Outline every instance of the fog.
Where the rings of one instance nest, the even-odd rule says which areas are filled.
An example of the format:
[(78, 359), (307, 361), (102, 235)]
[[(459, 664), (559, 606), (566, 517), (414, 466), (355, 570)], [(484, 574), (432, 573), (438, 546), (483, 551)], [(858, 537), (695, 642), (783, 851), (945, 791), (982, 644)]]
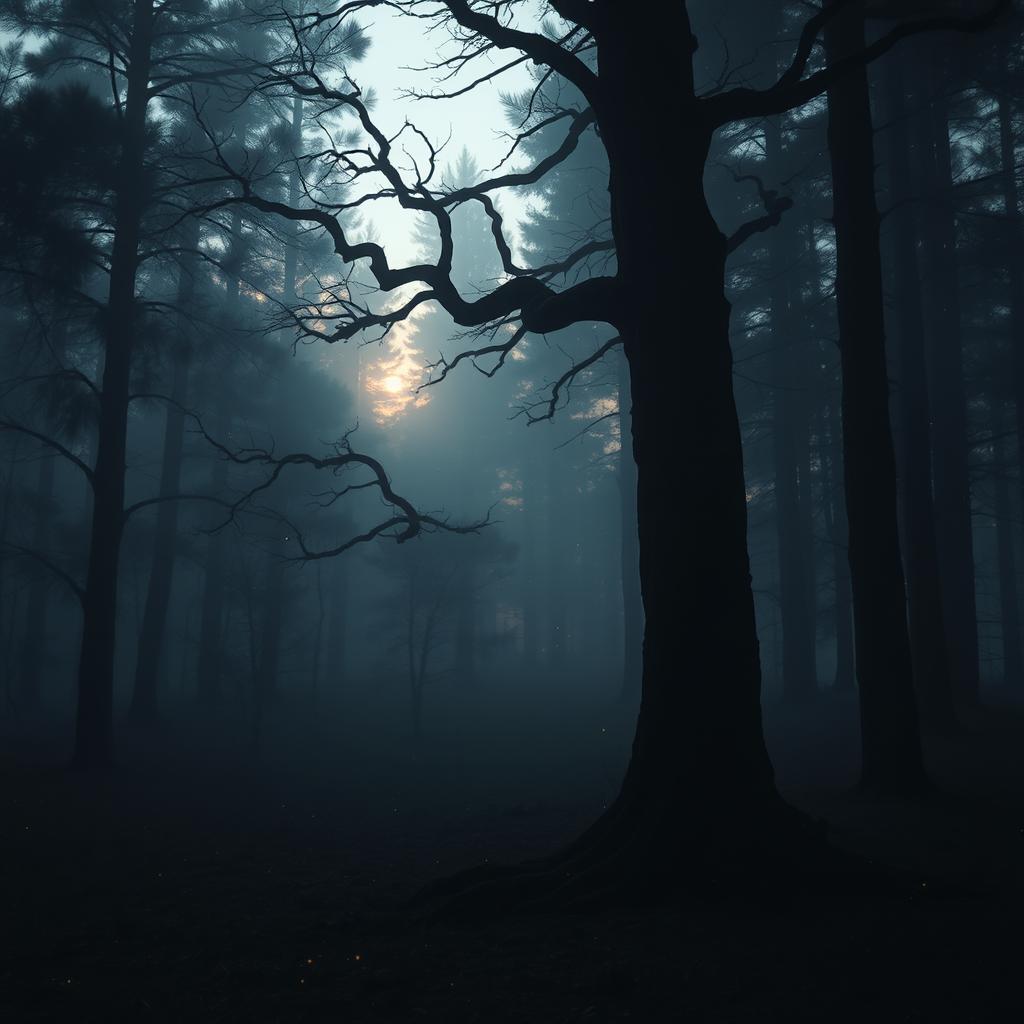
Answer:
[[(45, 1019), (89, 1020), (100, 1009), (172, 1020), (321, 1020), (345, 1005), (356, 1020), (765, 1019), (796, 1007), (787, 961), (751, 954), (738, 921), (762, 913), (798, 951), (808, 939), (777, 904), (817, 907), (836, 887), (854, 894), (821, 928), (851, 944), (816, 982), (824, 1020), (843, 959), (857, 971), (870, 922), (857, 900), (890, 900), (891, 943), (918, 943), (893, 1006), (925, 1015), (971, 986), (918, 985), (941, 934), (900, 901), (925, 885), (1020, 886), (1010, 839), (1020, 804), (1019, 736), (1024, 677), (1019, 601), (1024, 433), (1024, 287), (1020, 204), (1021, 18), (1016, 4), (780, 4), (692, 2), (630, 13), (611, 3), (345, 3), (328, 13), (300, 3), (31, 1), (0, 3), (0, 738), (14, 871), (46, 895), (19, 897), (25, 950), (40, 949), (60, 979), (17, 967), (13, 1000)], [(448, 973), (411, 951), (426, 920), (494, 922), (529, 908), (557, 916), (545, 948), (555, 962), (534, 1001), (519, 992), (513, 953), (473, 954), (465, 1003), (448, 1003)], [(121, 929), (154, 930), (135, 993), (113, 995)], [(678, 960), (714, 936), (729, 947), (692, 991), (666, 991)], [(190, 982), (171, 962), (185, 933), (226, 961), (225, 978)], [(625, 907), (649, 925), (601, 916), (597, 969), (569, 935), (576, 911)], [(761, 996), (715, 995), (727, 961), (738, 958), (761, 982)], [(275, 971), (302, 985), (327, 961), (315, 1005), (292, 1002)], [(232, 885), (269, 941), (247, 953)], [(383, 981), (353, 951), (378, 926)], [(684, 940), (666, 915), (697, 904), (703, 917)], [(661, 935), (655, 968), (640, 968), (649, 936)], [(428, 933), (457, 959), (464, 938)], [(533, 942), (521, 922), (494, 942)], [(62, 946), (81, 930), (99, 953)], [(527, 866), (455, 875), (478, 864)], [(889, 1012), (861, 992), (864, 1014)]]

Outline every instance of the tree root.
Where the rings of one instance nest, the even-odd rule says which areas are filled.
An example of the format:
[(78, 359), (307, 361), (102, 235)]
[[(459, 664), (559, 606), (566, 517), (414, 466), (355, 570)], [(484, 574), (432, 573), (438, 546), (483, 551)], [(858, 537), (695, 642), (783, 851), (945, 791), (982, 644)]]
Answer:
[(517, 865), (483, 865), (431, 884), (414, 897), (409, 908), (433, 920), (457, 923), (536, 913), (602, 912), (610, 909), (726, 905), (773, 913), (861, 906), (867, 901), (914, 898), (929, 884), (918, 873), (897, 870), (856, 857), (829, 842), (824, 823), (814, 821), (780, 802), (769, 814), (704, 821), (700, 827), (640, 814), (628, 804), (615, 806), (576, 841), (550, 857)]

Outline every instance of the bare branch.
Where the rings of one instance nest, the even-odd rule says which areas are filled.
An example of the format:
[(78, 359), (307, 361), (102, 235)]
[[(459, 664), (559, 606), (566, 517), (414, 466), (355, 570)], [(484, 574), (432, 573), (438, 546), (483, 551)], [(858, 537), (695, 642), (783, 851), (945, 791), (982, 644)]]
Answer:
[(232, 503), (208, 494), (192, 493), (177, 493), (179, 494), (161, 495), (141, 500), (125, 508), (122, 514), (122, 518), (125, 523), (135, 513), (147, 507), (172, 501), (197, 501), (215, 504), (228, 509), (232, 508)]
[(8, 550), (37, 562), (45, 568), (68, 587), (80, 602), (84, 603), (85, 593), (84, 588), (66, 571), (41, 553), (33, 549), (5, 541), (2, 546)]
[(763, 216), (753, 219), (740, 226), (727, 240), (726, 247), (728, 253), (733, 253), (754, 234), (766, 231), (780, 223), (783, 214), (793, 206), (793, 201), (790, 197), (781, 195), (777, 190), (767, 189), (759, 176), (752, 174), (741, 175), (731, 171), (735, 183), (747, 181), (754, 182), (758, 190), (759, 197), (766, 211)]
[(569, 388), (580, 373), (598, 361), (613, 348), (624, 342), (621, 336), (615, 336), (606, 342), (585, 359), (575, 363), (558, 378), (551, 387), (549, 398), (543, 403), (537, 403), (546, 407), (544, 412), (536, 415), (531, 407), (524, 407), (521, 412), (526, 415), (528, 424), (532, 424), (553, 418), (557, 409), (559, 399), (563, 391)]
[(94, 485), (94, 472), (86, 463), (69, 449), (55, 439), (49, 436), (8, 418), (2, 418), (0, 422), (0, 430), (15, 432), (34, 438), (64, 458), (79, 469), (84, 474), (90, 485)]
[(793, 62), (774, 85), (766, 89), (738, 88), (704, 99), (703, 106), (712, 126), (719, 127), (734, 121), (783, 113), (801, 106), (825, 93), (832, 84), (854, 70), (878, 59), (903, 40), (924, 33), (947, 31), (970, 33), (985, 31), (1010, 9), (1012, 0), (994, 0), (987, 10), (973, 17), (940, 16), (924, 17), (902, 22), (856, 53), (851, 54), (803, 78), (811, 50), (819, 34), (832, 18), (858, 4), (868, 14), (866, 0), (840, 0), (812, 17), (804, 26)]
[(265, 448), (232, 449), (209, 434), (198, 415), (168, 396), (153, 395), (175, 406), (195, 424), (196, 431), (226, 460), (237, 465), (263, 466), (269, 469), (268, 475), (259, 483), (244, 492), (231, 503), (204, 495), (179, 495), (148, 499), (137, 503), (126, 510), (126, 516), (141, 508), (161, 501), (190, 499), (214, 502), (228, 509), (227, 517), (206, 532), (215, 533), (234, 521), (237, 515), (251, 505), (257, 495), (268, 490), (289, 467), (305, 467), (320, 471), (326, 470), (337, 475), (351, 468), (362, 467), (371, 471), (371, 480), (344, 487), (343, 492), (376, 487), (384, 503), (397, 510), (397, 514), (378, 524), (367, 532), (326, 550), (314, 550), (307, 545), (300, 530), (284, 516), (276, 517), (289, 526), (301, 551), (301, 560), (311, 560), (340, 554), (354, 546), (385, 534), (390, 530), (401, 527), (392, 537), (400, 544), (415, 537), (428, 528), (461, 534), (477, 532), (490, 523), (490, 518), (466, 524), (455, 524), (418, 511), (410, 501), (393, 490), (390, 480), (380, 462), (372, 457), (353, 450), (349, 439), (355, 428), (334, 443), (331, 454), (318, 457), (303, 451), (280, 456)]

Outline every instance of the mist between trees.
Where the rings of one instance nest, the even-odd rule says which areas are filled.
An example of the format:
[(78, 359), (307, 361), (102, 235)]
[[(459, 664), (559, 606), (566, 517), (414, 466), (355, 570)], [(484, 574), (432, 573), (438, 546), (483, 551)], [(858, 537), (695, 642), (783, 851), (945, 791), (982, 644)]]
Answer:
[[(288, 3), (5, 0), (0, 98), (2, 405), (0, 409), (0, 699), (4, 734), (17, 750), (41, 741), (85, 771), (105, 768), (148, 737), (214, 746), (255, 761), (312, 746), (378, 751), (471, 775), (493, 756), (515, 777), (535, 746), (598, 777), (610, 807), (568, 856), (583, 890), (611, 849), (632, 881), (672, 874), (677, 858), (744, 858), (805, 841), (774, 787), (761, 713), (840, 716), (861, 739), (839, 765), (875, 793), (917, 793), (927, 786), (920, 731), (951, 734), (981, 706), (1020, 703), (1024, 690), (1018, 598), (1024, 432), (1024, 307), (1019, 190), (1022, 73), (1019, 12), (1013, 3), (675, 3), (641, 18), (613, 3), (352, 2), (321, 10)], [(419, 86), (399, 91), (360, 72), (399, 19), (420, 18)], [(491, 120), (438, 129), (435, 108), (473, 91)]]

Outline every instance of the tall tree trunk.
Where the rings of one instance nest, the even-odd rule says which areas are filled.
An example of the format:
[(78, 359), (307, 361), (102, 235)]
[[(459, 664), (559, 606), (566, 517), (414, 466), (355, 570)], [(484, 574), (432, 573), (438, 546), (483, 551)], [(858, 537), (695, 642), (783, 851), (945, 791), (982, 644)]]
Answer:
[[(223, 649), (227, 568), (227, 538), (222, 531), (209, 536), (206, 543), (197, 664), (197, 701), (208, 709), (218, 708), (222, 700)], [(239, 313), (240, 280), (237, 268), (241, 266), (241, 255), (232, 262), (237, 270), (226, 277), (226, 289), (222, 316), (226, 332), (234, 331)], [(216, 497), (224, 496), (228, 480), (229, 461), (216, 455), (210, 475), (209, 493)], [(216, 403), (218, 411), (214, 423), (215, 435), (225, 443), (230, 434), (232, 419), (222, 396)], [(232, 245), (243, 251), (241, 211), (236, 207), (232, 210), (231, 223)]]
[[(286, 226), (282, 302), (291, 303), (296, 297), (298, 246), (297, 247), (299, 226), (288, 222)], [(292, 118), (290, 126), (290, 145), (295, 159), (299, 160), (302, 150), (302, 128), (304, 101), (297, 95), (292, 102)], [(297, 165), (289, 176), (288, 199), (292, 207), (299, 205), (302, 187), (301, 175)]]
[[(26, 600), (26, 621), (22, 647), (20, 683), (16, 702), (19, 710), (34, 710), (41, 702), (41, 685), (42, 667), (46, 652), (47, 618), (50, 580), (44, 570), (34, 577), (28, 589)], [(53, 502), (55, 463), (52, 453), (46, 451), (39, 460), (37, 484), (34, 499), (34, 515), (31, 539), (32, 549), (46, 555), (48, 551), (54, 512)]]
[(329, 619), (326, 663), (331, 685), (338, 686), (343, 683), (346, 675), (347, 637), (349, 590), (349, 579), (347, 567), (342, 559), (331, 574), (331, 583), (329, 605)]
[(180, 483), (190, 358), (188, 332), (189, 319), (196, 296), (196, 259), (187, 252), (198, 247), (198, 221), (188, 227), (184, 243), (186, 254), (180, 267), (177, 293), (179, 348), (169, 353), (172, 371), (170, 401), (166, 403), (164, 436), (159, 493), (164, 500), (158, 505), (152, 564), (147, 589), (138, 646), (134, 686), (129, 714), (137, 725), (152, 725), (159, 719), (158, 684), (177, 551), (179, 510), (179, 501), (169, 499), (180, 491)]
[(540, 558), (540, 526), (543, 515), (541, 473), (539, 465), (539, 446), (535, 445), (526, 452), (523, 468), (523, 494), (524, 504), (521, 525), (523, 540), (523, 555), (519, 572), (522, 622), (524, 670), (531, 675), (535, 675), (541, 665), (543, 609), (537, 581)]
[(1018, 585), (1012, 507), (1008, 477), (1011, 460), (1002, 413), (1002, 400), (994, 394), (991, 399), (991, 426), (993, 437), (993, 480), (1000, 614), (1003, 686), (1010, 692), (1018, 691), (1024, 681), (1024, 659), (1020, 627)]
[(899, 377), (898, 406), (902, 429), (901, 488), (903, 554), (906, 574), (911, 652), (915, 684), (923, 715), (937, 728), (947, 731), (956, 725), (946, 640), (930, 466), (932, 462), (930, 427), (932, 419), (927, 376), (925, 330), (913, 211), (909, 204), (914, 197), (907, 125), (902, 55), (897, 54), (885, 64), (885, 95), (890, 127), (886, 134), (890, 190), (889, 240), (895, 289), (899, 345), (898, 354)]
[(833, 626), (835, 637), (835, 673), (833, 679), (833, 689), (838, 693), (851, 694), (855, 689), (855, 665), (846, 503), (843, 481), (842, 435), (838, 402), (830, 397), (827, 416), (828, 444), (826, 494), (823, 498), (828, 536), (831, 546), (834, 583)]
[[(890, 420), (878, 211), (875, 198), (873, 132), (866, 70), (858, 69), (838, 80), (828, 93), (829, 113), (828, 138), (831, 161), (837, 257), (836, 284), (842, 376), (843, 443), (845, 487), (849, 527), (849, 556), (853, 594), (856, 659), (862, 738), (862, 786), (878, 791), (917, 791), (925, 784), (906, 612), (906, 599), (898, 533), (896, 470)], [(831, 20), (824, 35), (829, 62), (864, 48), (864, 27), (855, 7)]]
[(546, 669), (553, 675), (561, 675), (565, 668), (567, 635), (566, 578), (567, 557), (565, 550), (566, 539), (563, 533), (562, 505), (567, 489), (565, 478), (570, 469), (559, 457), (559, 453), (550, 453), (547, 466), (546, 493), (547, 508), (545, 516), (546, 538), (545, 564), (548, 574), (546, 592)]
[(123, 530), (127, 420), (132, 347), (136, 317), (135, 291), (141, 221), (146, 202), (144, 164), (146, 116), (154, 13), (152, 0), (135, 0), (122, 128), (124, 140), (116, 172), (115, 212), (105, 336), (105, 350), (93, 484), (94, 493), (79, 668), (74, 763), (85, 770), (105, 767), (112, 760), (113, 722), (113, 686), (120, 545)]
[[(20, 590), (9, 584), (7, 569), (11, 563), (0, 556), (0, 627), (6, 622), (8, 627), (6, 635), (0, 628), (0, 688), (4, 695), (4, 706), (6, 710), (15, 710), (16, 659), (14, 655), (14, 631), (18, 622)], [(0, 479), (3, 499), (0, 509), (0, 550), (4, 549), (7, 543), (15, 504), (15, 486), (16, 468), (19, 464), (23, 440), (21, 435), (16, 435), (9, 447), (6, 471)]]
[(853, 640), (853, 592), (850, 580), (850, 528), (846, 513), (846, 488), (843, 483), (843, 429), (839, 400), (832, 400), (828, 420), (828, 459), (833, 477), (830, 499), (833, 512), (833, 569), (836, 579), (836, 677), (833, 683), (839, 692), (852, 693), (856, 687), (856, 658)]
[(418, 758), (422, 751), (422, 679), (418, 671), (421, 646), (427, 642), (425, 638), (421, 641), (417, 635), (418, 615), (418, 568), (413, 564), (407, 581), (406, 604), (406, 655), (408, 680), (410, 691), (410, 710), (412, 734), (413, 757)]
[(277, 697), (279, 678), (281, 640), (288, 600), (286, 583), (284, 550), (286, 541), (284, 525), (278, 525), (267, 555), (263, 588), (260, 633), (260, 655), (256, 679), (257, 691), (264, 707)]
[(457, 575), (455, 647), (454, 655), (456, 684), (469, 690), (474, 682), (476, 673), (477, 603), (477, 569), (474, 550), (467, 544), (468, 549), (461, 552), (461, 567)]
[[(623, 293), (635, 298), (619, 324), (630, 369), (633, 455), (637, 468), (637, 515), (641, 590), (645, 615), (642, 692), (632, 756), (619, 798), (568, 855), (585, 848), (618, 846), (620, 863), (639, 869), (631, 882), (662, 887), (680, 876), (681, 856), (722, 871), (769, 844), (782, 851), (778, 824), (784, 819), (762, 733), (759, 654), (747, 546), (747, 508), (741, 437), (733, 390), (728, 303), (724, 290), (726, 243), (707, 206), (702, 180), (711, 137), (695, 107), (689, 70), (667, 51), (691, 37), (685, 6), (676, 5), (655, 40), (632, 14), (614, 17), (614, 29), (600, 39), (601, 75), (617, 85), (600, 127), (609, 152), (611, 217)], [(681, 95), (679, 115), (688, 129), (673, 161), (650, 161), (636, 145), (637, 138), (658, 138), (664, 126), (650, 95)], [(678, 321), (677, 310), (685, 310), (685, 333), (666, 337), (666, 325)], [(665, 217), (664, 197), (673, 196), (676, 216)], [(691, 491), (681, 500), (669, 500), (672, 486)], [(686, 224), (686, 245), (679, 244), (678, 223)]]
[(932, 400), (932, 466), (937, 544), (947, 640), (949, 646), (954, 692), (968, 707), (978, 703), (979, 670), (970, 484), (968, 457), (968, 426), (962, 346), (961, 315), (948, 129), (948, 103), (943, 93), (946, 83), (936, 80), (935, 67), (941, 53), (933, 43), (926, 52), (936, 94), (919, 121), (919, 152), (928, 202), (920, 215), (927, 296), (930, 384)]
[(1016, 141), (1013, 122), (1013, 110), (1009, 98), (1004, 95), (998, 99), (1000, 137), (1001, 171), (1005, 221), (1005, 256), (1008, 278), (1008, 297), (1011, 314), (1011, 335), (1010, 342), (1019, 483), (1021, 488), (1021, 507), (1024, 511), (1024, 233), (1021, 229), (1021, 217), (1016, 162)]
[[(809, 503), (807, 399), (802, 386), (807, 378), (794, 349), (797, 333), (792, 281), (796, 257), (795, 238), (786, 223), (770, 232), (771, 291), (770, 300), (773, 343), (773, 435), (778, 579), (782, 638), (782, 698), (791, 704), (806, 701), (817, 689), (813, 592), (809, 588), (810, 573), (806, 562), (808, 525), (805, 504)], [(780, 168), (784, 154), (780, 121), (772, 119), (766, 127), (766, 157), (770, 165)]]
[[(286, 541), (284, 525), (277, 526), (267, 556), (260, 635), (260, 655), (256, 681), (257, 696), (262, 710), (275, 697), (278, 687), (281, 641), (288, 603), (284, 556)], [(285, 244), (282, 301), (290, 302), (295, 295), (297, 279), (297, 226), (291, 226)], [(292, 150), (297, 159), (301, 152), (302, 136), (303, 100), (296, 96), (293, 100), (290, 130)], [(301, 194), (301, 176), (297, 167), (289, 176), (289, 201), (293, 206), (297, 205)]]
[[(13, 492), (13, 478), (19, 435), (15, 439), (11, 449), (12, 455), (0, 479), (0, 493), (2, 497), (0, 508), (0, 548), (6, 547), (8, 529)], [(4, 710), (11, 710), (14, 705), (13, 678), (14, 674), (10, 658), (4, 657), (8, 652), (0, 648), (0, 688), (4, 692)], [(8, 611), (9, 604), (7, 592), (7, 567), (9, 563), (0, 557), (0, 625), (5, 621), (10, 621), (14, 610)]]
[(316, 582), (317, 614), (313, 645), (311, 672), (311, 704), (315, 709), (318, 699), (321, 664), (324, 641), (324, 624), (326, 613), (322, 567), (322, 561), (316, 561), (315, 566)]
[(637, 474), (630, 443), (631, 433), (630, 387), (629, 366), (624, 352), (617, 357), (620, 436), (621, 446), (618, 463), (618, 488), (620, 500), (620, 568), (623, 632), (623, 663), (620, 699), (625, 703), (634, 703), (639, 699), (642, 674), (643, 608), (639, 572), (639, 559), (637, 525)]
[[(203, 585), (200, 603), (200, 622), (197, 661), (197, 702), (209, 710), (216, 708), (221, 704), (223, 696), (223, 649), (225, 606), (227, 579), (227, 539), (222, 531), (208, 536), (205, 546)], [(218, 457), (213, 466), (210, 476), (210, 494), (217, 496), (224, 495), (228, 477), (228, 462)], [(214, 424), (218, 437), (225, 438), (229, 433), (230, 418), (222, 412), (217, 416)]]
[[(632, 12), (608, 6), (597, 36), (601, 79), (615, 84), (602, 94), (599, 128), (609, 159), (610, 217), (618, 264), (616, 291), (627, 298), (612, 315), (629, 361), (633, 456), (637, 467), (637, 513), (641, 591), (645, 615), (641, 699), (631, 757), (619, 796), (581, 837), (547, 861), (544, 870), (473, 872), (454, 882), (456, 910), (476, 911), (488, 899), (505, 905), (550, 897), (559, 903), (637, 895), (663, 902), (682, 889), (777, 885), (779, 866), (821, 851), (804, 819), (782, 801), (763, 739), (759, 647), (747, 544), (747, 502), (741, 433), (734, 396), (726, 276), (727, 241), (710, 213), (703, 180), (713, 131), (696, 96), (690, 62), (679, 60), (678, 42), (693, 39), (685, 4), (659, 9), (659, 32)], [(677, 122), (683, 125), (672, 160), (655, 160), (637, 140), (662, 138), (665, 112), (650, 97), (673, 95)], [(680, 244), (679, 224), (686, 225), (685, 244)], [(496, 884), (481, 890), (480, 876)]]

